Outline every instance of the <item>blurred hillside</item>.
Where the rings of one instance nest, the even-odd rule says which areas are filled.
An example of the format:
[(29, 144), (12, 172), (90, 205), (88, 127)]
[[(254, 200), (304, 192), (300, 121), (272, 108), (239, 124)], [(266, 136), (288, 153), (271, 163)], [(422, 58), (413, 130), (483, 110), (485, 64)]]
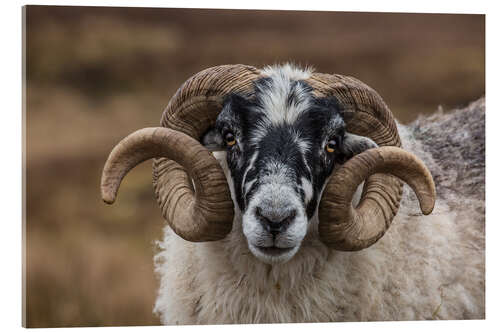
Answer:
[(412, 121), (420, 114), (433, 112), (440, 105), (447, 109), (463, 105), (485, 94), (485, 52), (484, 15), (392, 14), (315, 12), (206, 10), (29, 6), (26, 11), (26, 52), (27, 94), (26, 132), (27, 153), (27, 322), (29, 327), (128, 325), (160, 324), (152, 312), (157, 285), (153, 272), (154, 241), (160, 238), (163, 224), (151, 187), (151, 163), (147, 162), (132, 171), (124, 181), (115, 206), (106, 206), (101, 202), (99, 190), (100, 174), (108, 153), (119, 140), (136, 129), (158, 125), (162, 110), (176, 90), (189, 76), (207, 67), (230, 63), (242, 63), (257, 66), (287, 61), (315, 66), (318, 72), (348, 74), (356, 77), (378, 90), (397, 118), (404, 122)]

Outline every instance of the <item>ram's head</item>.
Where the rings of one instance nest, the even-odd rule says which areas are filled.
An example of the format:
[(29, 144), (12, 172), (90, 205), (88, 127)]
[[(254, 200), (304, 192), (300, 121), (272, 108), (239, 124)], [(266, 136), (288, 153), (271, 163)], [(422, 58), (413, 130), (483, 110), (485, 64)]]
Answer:
[[(431, 175), (425, 166), (416, 156), (399, 148), (400, 140), (392, 114), (379, 95), (363, 83), (351, 77), (312, 73), (287, 66), (259, 69), (242, 65), (228, 65), (207, 69), (195, 75), (185, 82), (170, 101), (163, 115), (160, 127), (139, 130), (121, 141), (112, 151), (104, 168), (101, 187), (104, 201), (110, 203), (114, 201), (121, 180), (130, 169), (146, 159), (154, 158), (153, 179), (156, 196), (164, 217), (175, 232), (188, 241), (212, 241), (222, 239), (231, 231), (235, 209), (241, 213), (243, 230), (253, 255), (268, 263), (287, 261), (295, 254), (314, 220), (319, 220), (317, 227), (319, 238), (328, 246), (338, 250), (360, 250), (373, 244), (385, 233), (398, 210), (402, 189), (402, 180), (411, 186), (417, 195), (423, 214), (429, 214), (434, 206), (435, 190)], [(222, 168), (212, 154), (214, 150), (227, 151), (229, 183)], [(357, 208), (352, 206), (353, 195), (361, 182), (366, 182)]]

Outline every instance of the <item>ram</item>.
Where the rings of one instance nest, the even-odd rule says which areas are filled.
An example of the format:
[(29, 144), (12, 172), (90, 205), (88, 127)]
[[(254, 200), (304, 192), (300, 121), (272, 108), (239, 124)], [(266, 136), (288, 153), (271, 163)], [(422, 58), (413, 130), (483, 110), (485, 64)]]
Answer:
[(422, 118), (410, 126), (399, 125), (382, 99), (373, 89), (352, 77), (322, 74), (288, 65), (273, 66), (262, 69), (241, 65), (225, 65), (204, 70), (185, 82), (170, 101), (162, 117), (161, 127), (141, 129), (121, 141), (112, 151), (104, 167), (101, 188), (104, 202), (114, 202), (122, 177), (138, 163), (153, 157), (153, 181), (156, 197), (167, 224), (155, 262), (161, 281), (155, 310), (164, 324), (246, 323), (445, 319), (484, 318), (484, 101), (480, 100), (465, 111)]

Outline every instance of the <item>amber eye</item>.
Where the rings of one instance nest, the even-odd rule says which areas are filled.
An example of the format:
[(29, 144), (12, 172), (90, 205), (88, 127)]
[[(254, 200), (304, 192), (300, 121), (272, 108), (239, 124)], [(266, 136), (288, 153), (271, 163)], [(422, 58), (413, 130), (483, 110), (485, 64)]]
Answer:
[(234, 136), (231, 132), (230, 132), (226, 134), (224, 138), (225, 141), (228, 146), (232, 146), (236, 144), (236, 140)]
[(329, 141), (328, 141), (325, 147), (325, 149), (328, 153), (332, 153), (334, 152), (336, 148), (336, 144), (337, 144), (335, 140), (331, 140)]

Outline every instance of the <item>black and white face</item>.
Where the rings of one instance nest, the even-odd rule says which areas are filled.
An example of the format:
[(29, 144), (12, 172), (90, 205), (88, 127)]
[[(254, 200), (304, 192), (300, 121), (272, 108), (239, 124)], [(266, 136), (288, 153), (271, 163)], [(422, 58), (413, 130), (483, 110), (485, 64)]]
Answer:
[(335, 99), (318, 99), (313, 97), (311, 88), (303, 81), (290, 79), (282, 75), (262, 79), (255, 83), (255, 96), (250, 99), (236, 94), (228, 96), (217, 119), (215, 128), (207, 133), (204, 139), (204, 144), (214, 144), (227, 151), (227, 162), (233, 182), (233, 192), (242, 215), (242, 228), (250, 250), (258, 258), (267, 263), (285, 262), (294, 256), (307, 232), (311, 220), (316, 213), (322, 190), (334, 167), (359, 152), (377, 145), (369, 139), (350, 134), (345, 132), (345, 125)]

